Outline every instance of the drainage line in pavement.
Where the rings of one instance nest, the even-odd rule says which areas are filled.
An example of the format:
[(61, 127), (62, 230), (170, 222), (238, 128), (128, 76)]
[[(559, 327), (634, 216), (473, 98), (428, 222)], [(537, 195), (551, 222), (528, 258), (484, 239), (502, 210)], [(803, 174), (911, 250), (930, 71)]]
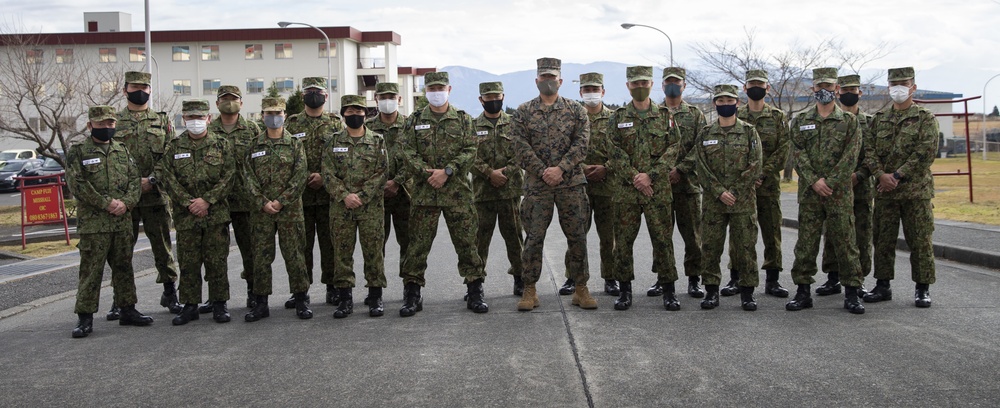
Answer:
[(585, 371), (582, 365), (577, 345), (569, 323), (568, 316), (565, 305), (558, 294), (558, 284), (555, 280), (555, 277), (552, 273), (550, 268), (550, 280), (556, 288), (557, 298), (559, 300), (560, 310), (574, 359), (581, 379), (582, 385), (587, 402), (588, 408), (594, 408), (594, 404), (592, 395), (589, 389), (588, 383)]

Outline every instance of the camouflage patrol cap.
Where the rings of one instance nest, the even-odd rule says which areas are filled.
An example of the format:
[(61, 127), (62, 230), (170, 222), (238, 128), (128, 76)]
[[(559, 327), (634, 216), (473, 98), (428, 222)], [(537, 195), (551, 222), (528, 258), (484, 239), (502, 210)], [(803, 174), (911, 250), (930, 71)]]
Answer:
[(341, 98), (341, 105), (342, 113), (345, 108), (350, 106), (359, 107), (363, 109), (367, 108), (366, 103), (366, 97), (359, 95), (343, 95)]
[(814, 85), (824, 83), (828, 83), (837, 84), (838, 72), (836, 68), (828, 67), (823, 68), (817, 68), (813, 69), (813, 77), (812, 81)]
[(442, 71), (440, 72), (429, 72), (424, 75), (425, 88), (433, 85), (449, 85), (449, 76), (447, 72)]
[(552, 74), (552, 75), (561, 76), (561, 60), (554, 58), (548, 57), (538, 58), (536, 62), (537, 64), (537, 75)]
[(479, 84), (479, 91), (481, 95), (494, 94), (501, 94), (504, 92), (502, 82), (484, 82)]
[(237, 86), (231, 85), (224, 85), (220, 86), (217, 92), (217, 97), (220, 98), (226, 95), (233, 95), (242, 99), (242, 95), (240, 90)]
[(322, 77), (306, 77), (302, 79), (302, 88), (307, 89), (312, 88), (325, 89), (327, 88), (326, 79)]
[(125, 83), (128, 84), (128, 83), (150, 85), (151, 83), (151, 75), (150, 73), (135, 71), (129, 71), (125, 73)]
[(722, 84), (714, 86), (713, 95), (712, 99), (714, 100), (721, 97), (727, 97), (738, 98), (738, 93), (739, 91), (736, 85), (726, 84)]
[(888, 81), (901, 81), (915, 78), (915, 73), (913, 67), (903, 67), (901, 68), (892, 68), (888, 70)]
[(89, 121), (94, 122), (99, 122), (110, 119), (117, 121), (115, 109), (112, 106), (104, 105), (91, 106), (88, 111), (88, 115)]
[(745, 81), (748, 82), (754, 81), (769, 82), (767, 71), (758, 69), (747, 70), (745, 76)]
[(397, 83), (393, 82), (381, 82), (376, 84), (376, 88), (375, 95), (390, 94), (399, 94), (399, 88)]
[(861, 86), (861, 82), (860, 75), (853, 74), (851, 75), (842, 76), (838, 77), (838, 84), (842, 87), (857, 87)]
[(182, 115), (209, 115), (209, 101), (202, 99), (193, 99), (191, 100), (186, 100), (182, 102)]
[(631, 82), (647, 80), (652, 80), (653, 70), (651, 66), (630, 66), (632, 67), (627, 67), (626, 71), (627, 81)]
[(586, 73), (580, 75), (579, 79), (580, 87), (591, 86), (599, 86), (603, 87), (603, 74), (594, 72)]
[(264, 97), (261, 104), (263, 112), (275, 111), (279, 112), (284, 111), (286, 107), (285, 103), (285, 99), (281, 97)]
[(686, 80), (686, 69), (679, 67), (668, 67), (663, 69), (662, 75), (662, 79), (667, 79), (671, 77), (677, 78), (682, 80)]

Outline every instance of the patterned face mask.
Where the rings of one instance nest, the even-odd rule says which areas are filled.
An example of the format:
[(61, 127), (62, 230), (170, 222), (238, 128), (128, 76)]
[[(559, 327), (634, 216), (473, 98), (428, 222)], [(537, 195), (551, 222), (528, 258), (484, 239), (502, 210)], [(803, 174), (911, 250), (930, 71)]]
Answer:
[(834, 101), (835, 97), (835, 93), (831, 91), (821, 88), (820, 90), (815, 92), (814, 95), (815, 99), (821, 104), (825, 105), (830, 103)]

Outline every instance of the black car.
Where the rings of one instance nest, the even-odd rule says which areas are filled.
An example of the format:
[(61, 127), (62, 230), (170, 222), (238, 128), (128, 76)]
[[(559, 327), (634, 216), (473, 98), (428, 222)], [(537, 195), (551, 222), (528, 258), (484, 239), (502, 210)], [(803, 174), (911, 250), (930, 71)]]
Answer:
[[(27, 177), (30, 176), (43, 176), (60, 173), (64, 173), (64, 169), (58, 161), (52, 158), (47, 157), (40, 167), (36, 168), (25, 173), (23, 176)], [(49, 178), (28, 180), (24, 181), (26, 185), (36, 185), (52, 183), (57, 181), (56, 177)], [(65, 182), (65, 175), (63, 179)]]
[(0, 165), (0, 191), (7, 191), (16, 190), (19, 185), (19, 181), (13, 178), (23, 176), (28, 172), (42, 166), (43, 161), (36, 159), (28, 159), (26, 160), (10, 160)]

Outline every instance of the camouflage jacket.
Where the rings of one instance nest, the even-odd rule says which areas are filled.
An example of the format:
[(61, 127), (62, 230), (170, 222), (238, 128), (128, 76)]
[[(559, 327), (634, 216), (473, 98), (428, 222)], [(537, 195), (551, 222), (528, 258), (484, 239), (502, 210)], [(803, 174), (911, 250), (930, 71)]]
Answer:
[[(382, 218), (384, 205), (383, 200), (386, 168), (388, 164), (388, 158), (383, 137), (367, 128), (363, 137), (351, 137), (345, 129), (333, 135), (328, 144), (323, 150), (322, 174), (326, 188), (333, 202), (331, 208), (353, 215), (352, 219), (371, 218)], [(357, 194), (364, 205), (352, 210), (345, 207), (342, 201), (351, 193)]]
[[(791, 137), (796, 171), (799, 177), (798, 184), (798, 203), (803, 204), (822, 204), (849, 208), (853, 207), (853, 187), (851, 176), (856, 167), (862, 136), (861, 129), (854, 115), (834, 106), (834, 111), (825, 118), (819, 115), (816, 107), (811, 108), (795, 117), (791, 124)], [(824, 178), (826, 183), (834, 192), (830, 197), (821, 197), (811, 188), (820, 178)]]
[(232, 131), (226, 132), (219, 117), (209, 124), (208, 131), (228, 140), (236, 170), (228, 199), (229, 212), (250, 212), (258, 209), (256, 202), (252, 196), (243, 175), (245, 165), (244, 160), (251, 145), (262, 130), (253, 122), (246, 120), (243, 116), (239, 116), (237, 123)]
[[(286, 129), (280, 139), (270, 139), (265, 131), (258, 135), (245, 157), (245, 177), (252, 195), (256, 201), (257, 209), (252, 213), (253, 219), (270, 222), (277, 221), (304, 221), (302, 194), (309, 173), (306, 166), (305, 149)], [(263, 211), (263, 205), (272, 200), (278, 200), (283, 207), (276, 215), (270, 215)]]
[[(719, 213), (742, 213), (755, 212), (756, 206), (755, 181), (759, 178), (762, 156), (759, 138), (753, 126), (737, 119), (736, 124), (729, 129), (725, 129), (716, 121), (702, 128), (696, 141), (695, 148), (698, 168), (699, 180), (705, 192), (703, 209)], [(718, 198), (727, 191), (735, 196), (737, 202), (732, 206), (727, 206)]]
[[(236, 167), (230, 142), (223, 136), (210, 132), (202, 139), (198, 140), (191, 139), (189, 132), (186, 131), (169, 142), (160, 163), (160, 172), (164, 189), (169, 195), (172, 206), (172, 215), (175, 229), (179, 231), (205, 227), (230, 222), (230, 211), (227, 199), (231, 190)], [(210, 204), (207, 216), (201, 218), (191, 214), (188, 208), (190, 201), (200, 197)]]
[(703, 191), (697, 175), (697, 162), (695, 150), (695, 141), (700, 130), (707, 125), (705, 115), (696, 107), (682, 101), (680, 106), (676, 109), (670, 109), (675, 126), (679, 128), (681, 136), (681, 145), (674, 165), (682, 175), (682, 180), (672, 186), (672, 193), (699, 194)]
[[(434, 114), (428, 106), (407, 118), (400, 141), (400, 150), (409, 180), (408, 189), (413, 206), (449, 206), (472, 205), (474, 197), (469, 176), (476, 153), (476, 138), (472, 117), (450, 104), (447, 111), (441, 115)], [(434, 189), (427, 181), (430, 175), (426, 170), (452, 168), (453, 174), (440, 189)]]
[(386, 171), (386, 180), (393, 180), (401, 187), (396, 197), (400, 195), (407, 195), (406, 188), (407, 180), (406, 173), (401, 169), (404, 169), (403, 160), (399, 146), (399, 140), (405, 124), (408, 117), (398, 112), (395, 121), (390, 124), (383, 123), (378, 115), (366, 121), (365, 126), (372, 131), (383, 136), (388, 158), (388, 163)]
[[(523, 195), (523, 173), (514, 155), (514, 144), (510, 134), (510, 116), (504, 112), (500, 112), (500, 116), (495, 124), (482, 114), (474, 120), (477, 140), (477, 153), (473, 164), (472, 179), (476, 202), (517, 198)], [(503, 173), (508, 179), (507, 183), (499, 188), (493, 187), (489, 180), (489, 175), (497, 168), (505, 168)]]
[(789, 131), (784, 112), (765, 103), (761, 112), (751, 112), (747, 105), (740, 106), (737, 112), (737, 118), (754, 126), (761, 140), (762, 154), (763, 158), (761, 172), (763, 179), (762, 183), (756, 190), (757, 196), (780, 196), (780, 172), (784, 167), (787, 161), (790, 148)]
[[(598, 113), (593, 115), (588, 112), (588, 119), (591, 132), (589, 142), (589, 148), (585, 159), (583, 163), (587, 165), (602, 165), (606, 167), (609, 158), (606, 144), (608, 143), (608, 130), (607, 123), (613, 111), (602, 104), (602, 110)], [(610, 182), (612, 175), (609, 171), (606, 176), (605, 181), (596, 182), (588, 180), (587, 190), (588, 194), (597, 196), (608, 197), (612, 196), (614, 192)]]
[[(608, 162), (614, 194), (612, 198), (612, 202), (645, 204), (652, 202), (668, 203), (672, 201), (672, 192), (669, 180), (669, 173), (680, 151), (680, 133), (678, 127), (674, 126), (669, 109), (652, 104), (648, 111), (640, 114), (631, 102), (613, 112), (607, 124), (608, 141), (606, 145), (609, 158)], [(653, 197), (646, 197), (633, 186), (633, 177), (640, 173), (647, 173), (653, 181)]]
[[(590, 134), (589, 120), (585, 109), (579, 103), (560, 96), (551, 106), (547, 106), (537, 97), (520, 105), (512, 117), (513, 125), (512, 134), (515, 144), (515, 153), (525, 173), (524, 191), (529, 194), (541, 191), (571, 187), (587, 183), (581, 166), (587, 154)], [(554, 187), (547, 185), (541, 177), (546, 168), (558, 166), (563, 172), (563, 181)]]
[[(87, 139), (70, 147), (66, 160), (67, 166), (67, 182), (77, 201), (77, 232), (82, 234), (132, 231), (130, 211), (140, 200), (140, 179), (138, 169), (124, 144), (117, 141), (112, 141), (106, 152), (89, 137)], [(106, 209), (113, 199), (120, 199), (129, 210), (121, 216), (113, 216)]]
[[(155, 170), (156, 165), (162, 156), (167, 142), (174, 136), (173, 132), (166, 114), (156, 113), (150, 110), (132, 112), (125, 108), (118, 112), (117, 117), (115, 140), (123, 143), (131, 154), (138, 168), (140, 177), (157, 177)], [(141, 194), (139, 207), (166, 205), (166, 196), (161, 186), (156, 186), (152, 190)]]
[(861, 149), (858, 156), (858, 161), (855, 170), (855, 174), (857, 174), (858, 184), (854, 186), (854, 201), (868, 201), (872, 199), (874, 194), (874, 185), (872, 182), (871, 171), (868, 167), (868, 163), (865, 159), (867, 146), (873, 143), (872, 132), (873, 115), (865, 113), (859, 110), (857, 117), (862, 134), (862, 140)]
[[(325, 113), (318, 117), (308, 116), (305, 111), (288, 117), (285, 123), (285, 128), (294, 138), (299, 139), (305, 149), (307, 161), (307, 169), (309, 174), (316, 173), (321, 173), (323, 148), (334, 134), (344, 129), (343, 123), (338, 116)], [(329, 195), (323, 186), (316, 190), (306, 187), (303, 191), (302, 206), (329, 205)]]
[(884, 193), (877, 193), (877, 197), (883, 199), (929, 199), (934, 197), (934, 183), (931, 167), (936, 157), (939, 135), (939, 126), (933, 113), (925, 108), (914, 104), (905, 110), (899, 111), (890, 106), (876, 113), (870, 126), (873, 131), (872, 143), (867, 146), (866, 161), (876, 183), (882, 174), (899, 172), (903, 176), (895, 190)]

